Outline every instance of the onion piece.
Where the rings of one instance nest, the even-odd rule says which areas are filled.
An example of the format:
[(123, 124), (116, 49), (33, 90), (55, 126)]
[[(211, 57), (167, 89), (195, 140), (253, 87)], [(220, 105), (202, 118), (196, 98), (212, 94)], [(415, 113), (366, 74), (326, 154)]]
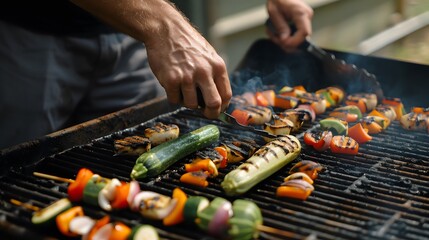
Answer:
[(106, 211), (111, 211), (112, 209), (110, 202), (111, 201), (113, 200), (116, 194), (116, 187), (120, 186), (122, 184), (121, 183), (118, 179), (114, 178), (100, 191), (100, 192), (98, 196), (98, 203), (101, 208)]
[(113, 230), (113, 223), (108, 223), (100, 228), (94, 235), (91, 240), (104, 240), (109, 239)]
[(141, 190), (140, 187), (139, 183), (135, 180), (131, 180), (129, 184), (130, 184), (130, 189), (127, 198), (128, 205), (130, 206), (131, 210), (136, 211), (138, 210), (136, 209), (134, 209), (133, 201), (135, 197), (140, 191)]
[(87, 216), (77, 216), (70, 221), (69, 226), (69, 230), (73, 233), (80, 235), (84, 235), (89, 233), (90, 229), (91, 230), (95, 223), (95, 220)]
[(142, 191), (136, 195), (133, 201), (133, 208), (139, 211), (143, 216), (151, 219), (160, 220), (166, 217), (173, 209), (177, 205), (177, 200), (172, 198), (155, 192), (149, 191)]
[(232, 206), (231, 202), (227, 201), (225, 201), (216, 211), (212, 219), (209, 223), (208, 228), (208, 233), (213, 236), (218, 236), (223, 233), (225, 233), (228, 229), (228, 222), (230, 218), (233, 214), (232, 210)]

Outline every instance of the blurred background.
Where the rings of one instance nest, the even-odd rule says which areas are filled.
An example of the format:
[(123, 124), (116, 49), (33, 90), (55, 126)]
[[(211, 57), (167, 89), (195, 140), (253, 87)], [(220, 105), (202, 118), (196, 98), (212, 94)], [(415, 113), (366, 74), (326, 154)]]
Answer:
[[(321, 47), (327, 49), (370, 55), (429, 65), (429, 0), (304, 0), (314, 9), (312, 42)], [(233, 70), (254, 41), (260, 38), (266, 38), (264, 23), (268, 16), (266, 10), (264, 0), (174, 0), (176, 4), (200, 31), (214, 46), (226, 61), (229, 72)]]

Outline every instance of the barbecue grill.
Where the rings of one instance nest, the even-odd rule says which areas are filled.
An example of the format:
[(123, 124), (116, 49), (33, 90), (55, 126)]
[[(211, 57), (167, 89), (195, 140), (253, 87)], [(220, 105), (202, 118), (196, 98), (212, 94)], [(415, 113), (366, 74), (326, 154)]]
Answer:
[[(429, 136), (427, 132), (412, 132), (403, 129), (395, 120), (384, 132), (373, 136), (373, 141), (361, 145), (357, 156), (335, 155), (328, 152), (317, 152), (303, 144), (302, 152), (297, 159), (241, 196), (232, 198), (225, 195), (220, 184), (226, 173), (236, 166), (231, 165), (221, 170), (218, 177), (210, 180), (210, 184), (206, 189), (179, 183), (179, 177), (184, 173), (183, 164), (193, 157), (189, 156), (169, 168), (159, 176), (140, 181), (141, 188), (170, 196), (174, 187), (179, 187), (189, 195), (199, 195), (212, 199), (218, 196), (231, 200), (241, 198), (253, 201), (261, 208), (265, 225), (291, 232), (290, 239), (429, 239)], [(221, 141), (227, 139), (253, 139), (261, 146), (264, 142), (257, 132), (239, 130), (228, 124), (215, 120), (207, 120), (199, 112), (181, 108), (171, 108), (164, 97), (127, 109), (51, 134), (46, 137), (12, 147), (1, 152), (0, 211), (0, 231), (2, 238), (29, 239), (62, 238), (58, 233), (35, 228), (30, 221), (32, 211), (9, 203), (11, 198), (37, 206), (44, 207), (56, 200), (67, 196), (67, 183), (33, 177), (35, 171), (73, 179), (80, 168), (85, 167), (105, 177), (128, 181), (131, 170), (135, 162), (135, 157), (114, 156), (113, 140), (136, 134), (141, 136), (145, 128), (159, 121), (178, 125), (183, 134), (206, 124), (216, 124), (221, 130)], [(328, 75), (321, 62), (304, 51), (285, 54), (268, 40), (261, 40), (254, 43), (232, 75), (235, 94), (240, 93), (240, 86), (250, 79), (259, 78), (264, 85), (282, 84), (303, 85), (310, 91), (333, 84), (326, 79)], [(386, 96), (400, 97), (408, 109), (412, 106), (429, 106), (429, 99), (425, 96), (429, 85), (429, 66), (329, 50), (336, 56), (376, 74)], [(279, 198), (275, 197), (275, 190), (287, 175), (291, 166), (301, 160), (311, 160), (320, 163), (325, 169), (314, 182), (315, 190), (306, 201)], [(142, 222), (155, 226), (163, 239), (208, 239), (207, 235), (194, 227), (185, 225), (166, 227), (159, 222), (146, 219), (130, 210), (109, 212), (111, 218), (132, 226)], [(327, 113), (318, 116), (315, 123), (306, 123), (296, 135), (301, 141), (304, 132), (317, 128), (319, 120), (327, 117)], [(87, 215), (98, 218), (106, 214), (98, 208), (83, 204)], [(261, 233), (261, 239), (278, 239), (282, 237), (268, 233)]]

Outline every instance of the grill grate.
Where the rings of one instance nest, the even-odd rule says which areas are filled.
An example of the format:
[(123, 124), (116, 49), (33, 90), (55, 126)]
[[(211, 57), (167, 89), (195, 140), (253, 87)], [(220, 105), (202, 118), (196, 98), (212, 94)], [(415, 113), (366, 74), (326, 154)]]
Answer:
[[(397, 122), (393, 122), (385, 132), (373, 136), (373, 141), (360, 146), (359, 154), (354, 157), (314, 151), (303, 144), (302, 153), (295, 161), (258, 185), (241, 197), (252, 200), (261, 208), (264, 219), (264, 225), (293, 232), (292, 239), (429, 239), (429, 137), (428, 133), (408, 132), (402, 129)], [(31, 175), (36, 171), (73, 179), (79, 168), (86, 167), (103, 176), (128, 181), (130, 173), (135, 161), (134, 157), (114, 156), (113, 140), (136, 134), (143, 134), (143, 129), (157, 121), (177, 124), (183, 133), (210, 123), (218, 125), (221, 131), (221, 139), (255, 139), (260, 146), (264, 143), (261, 137), (252, 132), (242, 132), (220, 122), (204, 119), (197, 112), (182, 109), (163, 115), (137, 126), (95, 140), (89, 144), (75, 147), (23, 167), (14, 167), (0, 180), (0, 222), (6, 222), (34, 232), (43, 237), (49, 234), (33, 227), (30, 222), (31, 212), (8, 203), (11, 198), (43, 207), (57, 199), (66, 197), (67, 184), (38, 178)], [(326, 168), (314, 182), (315, 190), (306, 201), (275, 198), (275, 191), (294, 163), (301, 160), (310, 160), (318, 162)], [(181, 187), (187, 194), (205, 196), (211, 199), (218, 196), (233, 200), (225, 195), (220, 185), (225, 174), (237, 165), (231, 165), (226, 169), (221, 169), (218, 177), (210, 180), (210, 186), (205, 189), (182, 184), (178, 180), (184, 172), (183, 161), (175, 164), (158, 177), (140, 181), (142, 189), (152, 190), (169, 196), (175, 187)], [(147, 223), (156, 226), (162, 238), (175, 239), (200, 239), (206, 237), (204, 232), (179, 226), (165, 227), (159, 222), (148, 220), (133, 212), (127, 210), (109, 213), (113, 219), (122, 221), (127, 224)], [(83, 204), (88, 215), (96, 218), (106, 214), (99, 209)], [(302, 132), (310, 130), (319, 126), (306, 123), (298, 135), (302, 141)], [(276, 239), (275, 235), (261, 234), (262, 239)], [(323, 119), (327, 115), (321, 115), (318, 120)], [(185, 162), (192, 158), (188, 157)]]

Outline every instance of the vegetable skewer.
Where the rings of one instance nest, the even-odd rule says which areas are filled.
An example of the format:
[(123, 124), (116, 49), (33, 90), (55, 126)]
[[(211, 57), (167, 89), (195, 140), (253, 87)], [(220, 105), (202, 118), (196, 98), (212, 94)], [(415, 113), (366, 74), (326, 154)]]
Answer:
[[(295, 233), (266, 226), (262, 225), (262, 216), (259, 207), (252, 202), (245, 200), (236, 200), (233, 205), (226, 200), (223, 200), (225, 204), (221, 204), (227, 211), (223, 213), (219, 213), (220, 208), (216, 208), (210, 213), (205, 215), (200, 213), (205, 210), (206, 210), (209, 205), (207, 199), (205, 205), (200, 206), (192, 203), (195, 197), (205, 199), (204, 197), (193, 196), (187, 197), (185, 193), (177, 187), (173, 192), (173, 198), (178, 200), (177, 207), (172, 209), (169, 213), (162, 217), (163, 222), (166, 226), (178, 224), (183, 222), (194, 223), (200, 222), (200, 224), (197, 224), (201, 229), (211, 234), (215, 233), (216, 235), (219, 227), (226, 227), (227, 235), (233, 239), (249, 239), (253, 237), (258, 236), (259, 232), (264, 232), (286, 237), (296, 236)], [(43, 174), (35, 172), (33, 175), (53, 180), (74, 183), (72, 179), (63, 178), (47, 174)], [(258, 221), (254, 220), (249, 222), (248, 216), (241, 216), (243, 215), (242, 211), (250, 211), (247, 209), (252, 209), (252, 214), (259, 212), (260, 217)], [(157, 193), (145, 191), (141, 191), (135, 195), (132, 205), (129, 206), (131, 210), (135, 210), (137, 206), (135, 199), (141, 195), (150, 193), (155, 194), (162, 195)], [(218, 223), (222, 215), (224, 220), (224, 225), (220, 225), (212, 222), (214, 221)], [(198, 210), (194, 210), (195, 214), (191, 214), (189, 204), (191, 204), (192, 208), (201, 208)], [(205, 224), (201, 225), (201, 220), (199, 220), (205, 218)], [(229, 209), (228, 204), (230, 207), (232, 213), (228, 214)], [(209, 231), (208, 223), (212, 223)], [(233, 209), (239, 209), (234, 212)], [(233, 208), (236, 204), (237, 208)], [(133, 181), (134, 184), (138, 182)], [(218, 213), (214, 215), (212, 213)]]

